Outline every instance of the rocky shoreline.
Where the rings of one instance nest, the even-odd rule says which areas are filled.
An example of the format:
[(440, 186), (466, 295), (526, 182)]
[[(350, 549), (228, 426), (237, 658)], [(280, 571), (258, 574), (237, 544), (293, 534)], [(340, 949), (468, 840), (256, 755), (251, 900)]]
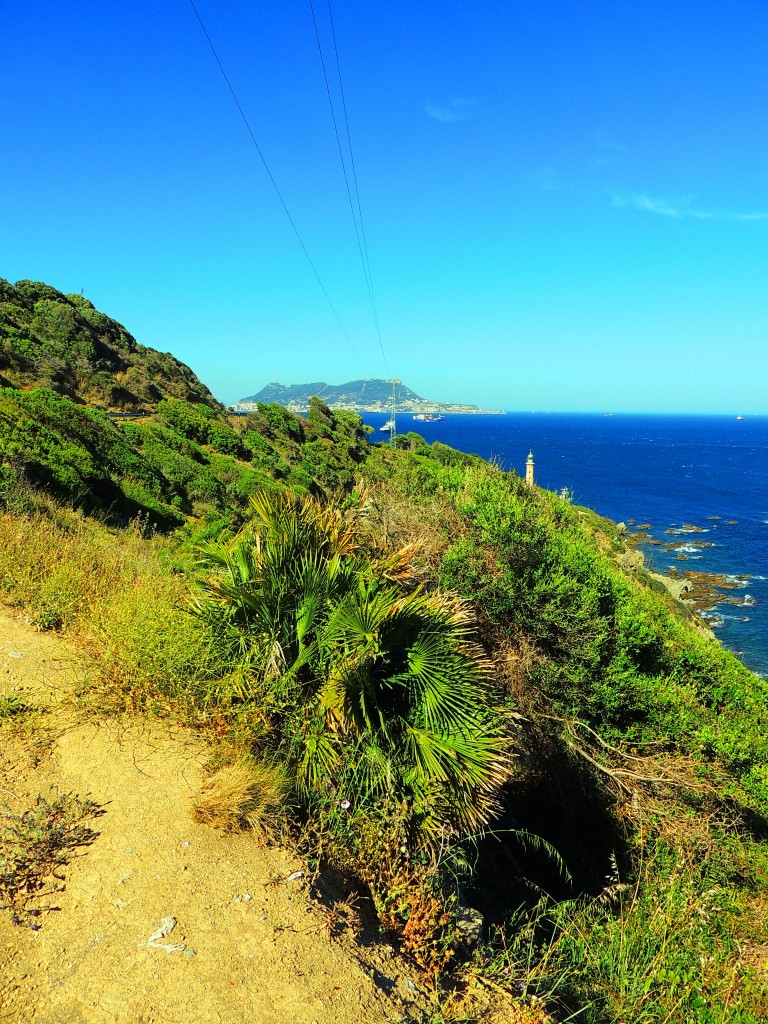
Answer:
[[(731, 575), (673, 566), (663, 573), (646, 568), (649, 576), (662, 586), (678, 601), (697, 615), (705, 625), (708, 633), (713, 636), (710, 624), (718, 618), (711, 613), (718, 605), (729, 604), (739, 607), (751, 607), (755, 602), (749, 594), (737, 595), (732, 592), (746, 588), (751, 574), (743, 573)], [(675, 540), (663, 541), (651, 535), (652, 525), (648, 523), (637, 524), (631, 519), (632, 532), (627, 535), (627, 541), (633, 551), (645, 563), (641, 546), (657, 546), (673, 554), (678, 562), (685, 562), (693, 551), (715, 547), (713, 542), (690, 539), (705, 532), (705, 528), (688, 522), (680, 527), (671, 527), (665, 530), (666, 534), (676, 536)]]

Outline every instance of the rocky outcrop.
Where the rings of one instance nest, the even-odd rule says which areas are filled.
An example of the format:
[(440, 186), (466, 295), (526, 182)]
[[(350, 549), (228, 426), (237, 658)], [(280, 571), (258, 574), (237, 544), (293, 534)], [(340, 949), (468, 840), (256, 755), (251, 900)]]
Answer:
[[(232, 408), (236, 413), (256, 411), (258, 403), (279, 403), (294, 412), (303, 412), (308, 408), (310, 397), (319, 397), (330, 409), (340, 409), (358, 412), (390, 412), (393, 404), (393, 385), (391, 381), (380, 379), (359, 379), (340, 385), (330, 385), (322, 381), (305, 384), (288, 385), (272, 382), (253, 395), (239, 400)], [(404, 384), (398, 383), (394, 385), (394, 393), (398, 412), (479, 413), (480, 409), (476, 405), (439, 402), (422, 398)]]

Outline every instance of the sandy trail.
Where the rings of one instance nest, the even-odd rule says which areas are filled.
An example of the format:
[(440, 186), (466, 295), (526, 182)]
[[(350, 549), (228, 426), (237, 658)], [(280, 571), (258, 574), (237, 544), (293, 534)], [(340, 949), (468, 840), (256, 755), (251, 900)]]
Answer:
[[(88, 668), (82, 658), (55, 635), (38, 633), (9, 611), (0, 609), (0, 696), (14, 691), (46, 711), (41, 717), (54, 739), (41, 751), (13, 729), (0, 728), (0, 802), (19, 812), (52, 786), (94, 799), (104, 811), (92, 823), (99, 836), (65, 868), (66, 889), (52, 899), (61, 910), (43, 915), (39, 931), (11, 925), (9, 913), (0, 912), (0, 1021), (16, 1024), (329, 1024), (418, 1020), (409, 968), (382, 946), (366, 955), (367, 967), (351, 937), (339, 941), (329, 937), (326, 913), (309, 896), (305, 876), (289, 882), (288, 876), (304, 866), (286, 849), (262, 849), (247, 834), (227, 838), (191, 821), (188, 796), (200, 780), (208, 750), (180, 726), (124, 718), (93, 722), (77, 710), (72, 696)], [(146, 946), (148, 937), (169, 914), (179, 922), (166, 941), (185, 941), (185, 950), (171, 953)]]

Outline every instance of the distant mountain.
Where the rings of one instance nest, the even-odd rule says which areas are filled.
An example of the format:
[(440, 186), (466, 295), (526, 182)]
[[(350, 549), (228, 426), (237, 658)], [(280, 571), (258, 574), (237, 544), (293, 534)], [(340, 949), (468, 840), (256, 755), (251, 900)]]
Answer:
[[(369, 411), (387, 412), (392, 408), (393, 384), (385, 379), (359, 379), (340, 385), (330, 385), (324, 382), (315, 382), (306, 384), (284, 385), (273, 381), (256, 394), (240, 399), (233, 408), (240, 413), (254, 410), (258, 403), (278, 403), (295, 412), (306, 410), (311, 397), (318, 396), (332, 409), (344, 409), (358, 412)], [(478, 406), (439, 402), (422, 398), (403, 384), (394, 384), (397, 409), (402, 412), (479, 412)]]
[(0, 277), (0, 385), (26, 390), (45, 386), (74, 401), (114, 411), (154, 411), (161, 399), (174, 398), (205, 405), (218, 412), (224, 409), (189, 367), (171, 355), (138, 344), (121, 324), (95, 309), (89, 300), (78, 294), (64, 294), (44, 283), (22, 280), (13, 285)]

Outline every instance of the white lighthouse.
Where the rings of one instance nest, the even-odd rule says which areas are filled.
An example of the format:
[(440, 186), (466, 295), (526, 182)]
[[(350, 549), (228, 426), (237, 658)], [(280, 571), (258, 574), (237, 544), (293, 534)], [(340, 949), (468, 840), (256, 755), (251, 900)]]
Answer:
[(532, 451), (530, 449), (526, 462), (525, 483), (532, 488), (534, 485), (534, 459)]

